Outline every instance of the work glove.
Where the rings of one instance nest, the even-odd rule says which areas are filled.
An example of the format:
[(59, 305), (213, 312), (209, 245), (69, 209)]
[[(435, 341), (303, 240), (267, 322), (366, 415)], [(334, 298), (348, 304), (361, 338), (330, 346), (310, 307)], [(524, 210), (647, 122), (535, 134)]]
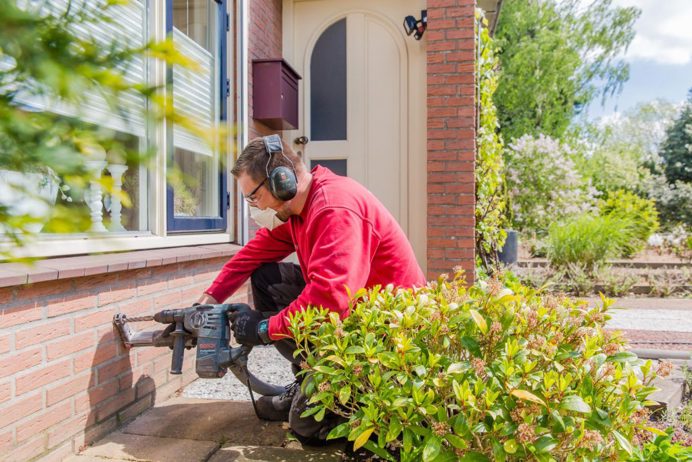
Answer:
[(268, 321), (261, 312), (251, 309), (247, 304), (235, 304), (236, 309), (229, 313), (229, 317), (231, 324), (231, 329), (237, 342), (243, 345), (251, 346), (264, 345), (271, 343), (268, 333)]

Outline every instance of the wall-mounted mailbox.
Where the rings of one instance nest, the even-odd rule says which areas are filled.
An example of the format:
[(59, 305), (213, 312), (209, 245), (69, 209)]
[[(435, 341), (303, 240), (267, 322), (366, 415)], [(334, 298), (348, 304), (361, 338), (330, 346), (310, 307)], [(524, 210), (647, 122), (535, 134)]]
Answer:
[(282, 59), (262, 59), (253, 61), (253, 118), (276, 130), (298, 129), (298, 81), (302, 77)]

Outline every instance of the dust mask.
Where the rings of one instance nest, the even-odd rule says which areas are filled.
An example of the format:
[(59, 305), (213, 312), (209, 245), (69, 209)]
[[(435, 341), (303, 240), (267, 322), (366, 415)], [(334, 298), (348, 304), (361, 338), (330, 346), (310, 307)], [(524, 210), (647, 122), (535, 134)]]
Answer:
[(284, 224), (286, 222), (281, 220), (277, 217), (277, 212), (270, 208), (262, 209), (256, 208), (258, 207), (249, 206), (251, 218), (256, 222), (258, 226), (266, 228), (272, 230)]

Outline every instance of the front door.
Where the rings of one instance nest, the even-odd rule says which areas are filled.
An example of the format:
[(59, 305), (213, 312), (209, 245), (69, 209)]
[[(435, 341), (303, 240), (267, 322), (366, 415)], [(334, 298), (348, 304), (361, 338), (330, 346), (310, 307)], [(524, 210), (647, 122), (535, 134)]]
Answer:
[(361, 183), (376, 195), (395, 217), (409, 237), (420, 263), (425, 263), (425, 220), (426, 176), (425, 51), (423, 43), (405, 35), (402, 25), (405, 15), (419, 16), (425, 1), (417, 0), (317, 0), (285, 0), (284, 5), (284, 55), (303, 77), (300, 90), (302, 95), (300, 128), (292, 138), (304, 135), (310, 139), (309, 144), (302, 148), (308, 165), (322, 164)]

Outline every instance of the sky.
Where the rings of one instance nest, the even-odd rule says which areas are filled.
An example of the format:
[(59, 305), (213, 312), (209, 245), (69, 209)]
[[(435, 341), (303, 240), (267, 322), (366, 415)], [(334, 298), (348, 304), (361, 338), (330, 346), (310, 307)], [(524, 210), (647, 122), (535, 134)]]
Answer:
[(636, 6), (641, 10), (641, 14), (635, 25), (636, 36), (625, 54), (625, 60), (630, 64), (630, 79), (624, 84), (622, 92), (617, 96), (606, 101), (605, 107), (601, 106), (600, 100), (594, 101), (588, 109), (588, 118), (593, 120), (602, 117), (612, 117), (618, 112), (623, 112), (641, 103), (660, 98), (676, 103), (682, 102), (686, 97), (688, 89), (692, 87), (692, 0), (612, 0), (616, 6)]

